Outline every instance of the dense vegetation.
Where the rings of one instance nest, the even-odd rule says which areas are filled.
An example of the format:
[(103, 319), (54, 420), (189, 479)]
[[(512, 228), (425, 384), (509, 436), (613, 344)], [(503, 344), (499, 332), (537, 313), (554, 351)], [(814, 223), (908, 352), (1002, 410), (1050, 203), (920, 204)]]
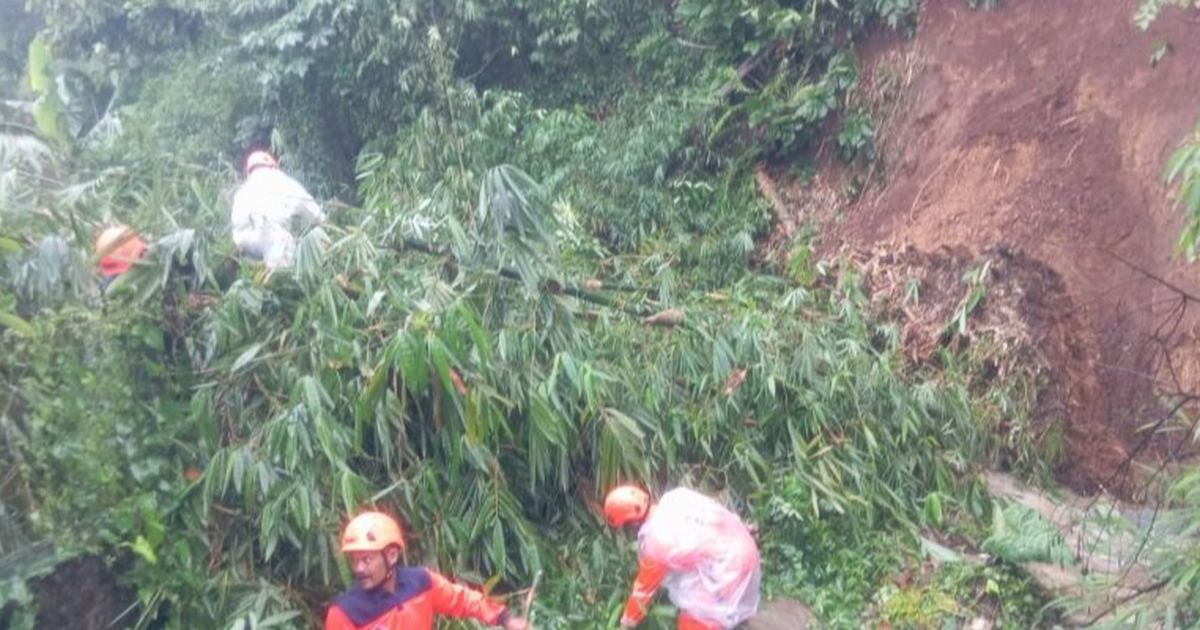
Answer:
[[(765, 161), (807, 170), (817, 144), (832, 141), (847, 162), (874, 156), (871, 104), (861, 96), (853, 42), (870, 28), (910, 29), (916, 0), (554, 1), (155, 0), (117, 3), (0, 0), (0, 331), (5, 349), (0, 361), (0, 550), (9, 570), (0, 577), (0, 621), (32, 628), (34, 603), (28, 580), (81, 553), (104, 557), (136, 600), (125, 623), (142, 627), (309, 627), (347, 577), (335, 536), (348, 514), (371, 503), (401, 514), (412, 539), (408, 557), (507, 594), (544, 572), (535, 620), (540, 628), (611, 626), (634, 568), (630, 545), (602, 529), (594, 504), (616, 480), (643, 480), (658, 490), (682, 482), (719, 494), (757, 526), (764, 554), (767, 595), (801, 596), (833, 625), (855, 626), (866, 615), (904, 627), (970, 617), (984, 607), (1020, 628), (1052, 615), (1029, 580), (1011, 566), (954, 566), (898, 593), (886, 577), (920, 561), (922, 528), (980, 541), (994, 510), (975, 473), (993, 462), (1017, 463), (1033, 474), (1041, 445), (1025, 430), (1029, 382), (990, 383), (979, 371), (989, 348), (941, 349), (931, 363), (914, 364), (901, 353), (898, 324), (872, 316), (853, 264), (819, 264), (800, 254), (787, 266), (756, 259), (755, 246), (770, 230), (770, 213), (755, 191), (752, 168)], [(274, 275), (235, 260), (227, 231), (228, 201), (244, 155), (256, 146), (276, 149), (286, 169), (326, 200), (332, 222), (303, 236), (294, 270)], [(118, 220), (155, 241), (147, 260), (100, 295), (90, 252), (96, 232)], [(663, 327), (641, 319), (665, 312), (674, 318)], [(666, 611), (649, 621), (667, 628)]]

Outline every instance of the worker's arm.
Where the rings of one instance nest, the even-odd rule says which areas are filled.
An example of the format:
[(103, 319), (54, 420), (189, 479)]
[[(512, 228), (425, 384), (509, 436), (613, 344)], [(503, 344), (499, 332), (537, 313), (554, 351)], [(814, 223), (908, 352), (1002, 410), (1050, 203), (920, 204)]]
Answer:
[(489, 599), (479, 592), (453, 583), (434, 571), (428, 570), (430, 581), (430, 589), (435, 614), (463, 617), (471, 617), (489, 625), (506, 625), (510, 619), (506, 606)]
[(292, 218), (299, 219), (309, 224), (322, 223), (327, 219), (320, 205), (310, 193), (298, 182), (288, 177), (282, 184), (287, 198), (292, 202), (288, 205), (292, 208)]
[(298, 206), (297, 213), (301, 219), (311, 224), (325, 223), (326, 217), (318, 202), (309, 197), (306, 201)]
[(628, 628), (634, 627), (645, 618), (650, 604), (665, 578), (667, 573), (667, 566), (655, 560), (642, 557), (639, 561), (639, 566), (630, 597), (628, 599), (621, 621), (621, 626)]

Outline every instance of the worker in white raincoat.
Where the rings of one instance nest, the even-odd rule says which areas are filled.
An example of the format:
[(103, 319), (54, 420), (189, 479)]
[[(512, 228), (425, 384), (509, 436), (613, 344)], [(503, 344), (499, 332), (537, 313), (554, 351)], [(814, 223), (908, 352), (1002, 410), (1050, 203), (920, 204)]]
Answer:
[(262, 260), (270, 270), (289, 267), (294, 261), (296, 244), (295, 235), (309, 225), (324, 222), (325, 216), (317, 202), (300, 183), (281, 171), (275, 157), (264, 151), (255, 151), (248, 156), (245, 168), (246, 180), (233, 196), (231, 223), (235, 247), (240, 255), (256, 260)]
[(748, 529), (738, 516), (707, 496), (685, 488), (678, 488), (665, 493), (657, 504), (652, 504), (649, 495), (641, 488), (626, 485), (615, 488), (607, 495), (604, 508), (606, 520), (614, 527), (634, 526), (638, 528), (638, 572), (621, 620), (621, 627), (632, 628), (642, 621), (658, 589), (665, 586), (673, 603), (680, 611), (678, 626), (679, 630), (720, 630), (733, 628), (757, 612), (761, 574), (758, 548)]

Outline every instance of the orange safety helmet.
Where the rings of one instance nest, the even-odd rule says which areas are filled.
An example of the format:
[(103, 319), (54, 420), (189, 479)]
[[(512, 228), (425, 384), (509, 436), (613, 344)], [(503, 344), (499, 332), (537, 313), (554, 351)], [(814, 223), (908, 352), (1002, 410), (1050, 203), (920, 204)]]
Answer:
[(612, 527), (621, 527), (630, 522), (645, 518), (649, 511), (650, 505), (650, 497), (646, 491), (636, 486), (630, 485), (622, 485), (611, 490), (606, 497), (604, 507), (604, 514), (607, 521)]
[(278, 162), (274, 156), (267, 152), (262, 150), (252, 152), (247, 158), (245, 166), (245, 174), (248, 175), (256, 168), (261, 167), (278, 168)]
[(103, 276), (111, 278), (127, 272), (131, 264), (139, 259), (144, 255), (148, 248), (147, 244), (140, 238), (136, 232), (124, 225), (115, 225), (104, 230), (97, 239), (94, 253), (100, 257), (99, 263)]
[(404, 548), (404, 542), (400, 526), (392, 517), (380, 512), (363, 512), (356, 516), (347, 524), (342, 537), (341, 549), (343, 553), (358, 551), (382, 551), (393, 545)]

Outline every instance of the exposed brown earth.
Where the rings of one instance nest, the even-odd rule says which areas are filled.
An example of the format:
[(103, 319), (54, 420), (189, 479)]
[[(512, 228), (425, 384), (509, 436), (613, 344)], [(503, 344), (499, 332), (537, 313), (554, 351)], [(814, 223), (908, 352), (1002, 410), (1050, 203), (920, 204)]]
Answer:
[[(925, 252), (966, 251), (984, 261), (986, 252), (1016, 251), (1048, 275), (1034, 284), (1063, 294), (1033, 300), (1073, 311), (1041, 314), (1041, 324), (1054, 327), (1032, 335), (1063, 340), (1052, 367), (1061, 390), (1067, 449), (1061, 477), (1075, 489), (1090, 492), (1127, 485), (1130, 455), (1151, 466), (1178, 455), (1179, 440), (1160, 436), (1148, 440), (1140, 429), (1162, 417), (1162, 404), (1176, 391), (1200, 392), (1200, 319), (1179, 292), (1200, 296), (1200, 267), (1178, 261), (1172, 254), (1182, 220), (1161, 177), (1166, 160), (1200, 118), (1200, 12), (1170, 9), (1145, 33), (1132, 23), (1136, 0), (1005, 0), (995, 11), (970, 10), (963, 0), (929, 0), (922, 5), (915, 38), (885, 35), (867, 44), (862, 56), (867, 92), (891, 93), (891, 102), (879, 106), (882, 177), (873, 179), (854, 202), (843, 203), (839, 220), (829, 210), (829, 190), (840, 191), (846, 179), (831, 178), (824, 187), (773, 180), (774, 204), (791, 210), (779, 223), (787, 228), (811, 219), (824, 223), (821, 251), (828, 255), (843, 247)], [(1167, 52), (1154, 64), (1151, 57), (1165, 45)]]

